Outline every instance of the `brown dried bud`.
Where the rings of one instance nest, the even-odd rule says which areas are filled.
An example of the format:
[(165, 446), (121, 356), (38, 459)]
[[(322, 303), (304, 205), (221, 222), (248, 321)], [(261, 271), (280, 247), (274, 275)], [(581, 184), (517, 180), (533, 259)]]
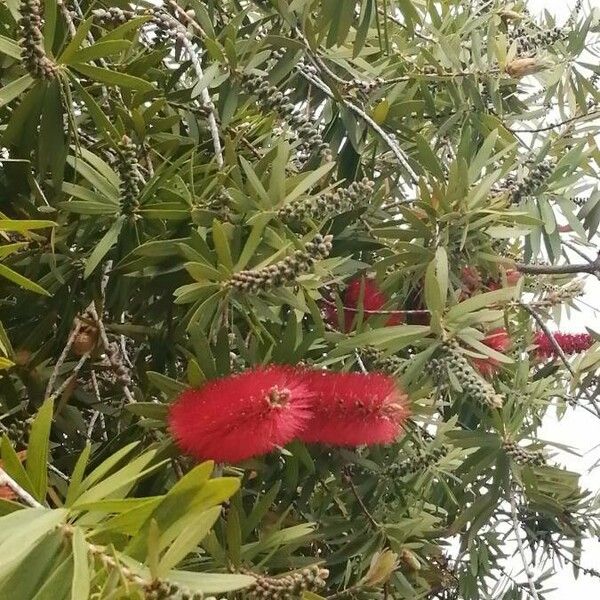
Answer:
[(85, 354), (91, 353), (96, 346), (98, 341), (98, 337), (99, 333), (97, 328), (93, 325), (89, 324), (82, 324), (79, 330), (73, 340), (72, 348), (74, 353), (79, 356), (83, 356)]
[(504, 9), (499, 11), (500, 17), (508, 21), (521, 20), (524, 18), (525, 14), (512, 10)]
[(531, 58), (518, 58), (513, 60), (506, 65), (505, 70), (507, 74), (516, 79), (520, 79), (520, 78), (537, 73), (545, 69), (546, 67), (538, 58), (533, 57)]
[(31, 359), (32, 355), (30, 351), (22, 348), (15, 351), (14, 357), (13, 359), (15, 364), (19, 366), (24, 366), (28, 364)]

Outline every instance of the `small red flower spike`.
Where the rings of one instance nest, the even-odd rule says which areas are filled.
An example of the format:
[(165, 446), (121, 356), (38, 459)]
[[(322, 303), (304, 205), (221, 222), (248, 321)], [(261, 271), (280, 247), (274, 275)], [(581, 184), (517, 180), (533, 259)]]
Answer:
[(506, 271), (506, 279), (509, 286), (513, 287), (517, 285), (520, 280), (522, 276), (522, 275), (518, 270), (514, 269), (510, 269)]
[[(381, 290), (375, 280), (364, 277), (359, 277), (350, 281), (345, 291), (343, 298), (345, 331), (350, 331), (354, 320), (359, 310), (359, 306), (361, 298), (361, 290), (365, 289), (362, 296), (363, 319), (365, 320), (378, 314), (382, 310), (386, 303), (387, 299), (385, 295)], [(404, 320), (404, 314), (400, 311), (394, 311), (390, 315), (386, 322), (386, 326), (400, 325)], [(333, 321), (337, 322), (337, 312), (333, 309)]]
[[(569, 355), (583, 352), (589, 349), (594, 343), (593, 337), (587, 333), (575, 334), (553, 333), (553, 336), (559, 346), (565, 354)], [(534, 338), (534, 342), (537, 347), (535, 351), (539, 359), (554, 357), (558, 356), (556, 349), (549, 337), (543, 332), (537, 332)]]
[(401, 392), (392, 378), (381, 373), (334, 373), (323, 371), (315, 371), (307, 374), (310, 379), (310, 387), (314, 393), (313, 400), (313, 417), (298, 437), (303, 441), (311, 443), (318, 442), (338, 446), (353, 446), (391, 443), (396, 439), (409, 414), (407, 396)]
[[(482, 341), (486, 345), (492, 349), (500, 352), (504, 352), (510, 348), (512, 342), (509, 333), (503, 328), (499, 328), (489, 332)], [(473, 358), (472, 362), (475, 368), (484, 376), (492, 376), (500, 370), (500, 362), (493, 358), (489, 357), (483, 359)]]
[(239, 374), (210, 381), (200, 389), (190, 389), (183, 392), (172, 405), (169, 414), (170, 430), (181, 449), (200, 460), (212, 459), (218, 462), (234, 463), (269, 452), (290, 442), (309, 420), (312, 392), (307, 384), (305, 374), (294, 367), (273, 365), (252, 369)]
[(482, 277), (477, 267), (471, 266), (464, 266), (461, 271), (461, 281), (462, 293), (461, 297), (467, 298), (471, 296), (482, 287)]

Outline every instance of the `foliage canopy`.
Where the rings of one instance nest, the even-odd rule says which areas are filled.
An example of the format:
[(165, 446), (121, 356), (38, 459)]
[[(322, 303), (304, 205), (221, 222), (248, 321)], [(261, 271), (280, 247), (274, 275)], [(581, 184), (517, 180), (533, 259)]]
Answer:
[[(541, 357), (535, 342), (569, 308), (577, 309), (582, 277), (598, 275), (600, 264), (588, 257), (600, 222), (597, 79), (597, 16), (576, 8), (568, 22), (558, 28), (549, 14), (536, 21), (523, 2), (448, 0), (170, 0), (161, 4), (87, 0), (7, 0), (0, 7), (0, 211), (0, 351), (0, 425), (2, 429), (0, 493), (0, 596), (14, 600), (140, 598), (382, 598), (541, 599), (557, 560), (578, 569), (583, 539), (599, 536), (599, 498), (553, 458), (556, 445), (538, 435), (548, 412), (585, 411), (600, 419), (596, 397), (599, 345), (570, 343), (571, 356), (559, 352), (560, 340), (547, 340)], [(388, 446), (337, 448), (294, 442), (279, 451), (235, 465), (195, 464), (176, 449), (165, 423), (169, 404), (185, 387), (268, 363), (300, 364), (337, 371), (383, 371), (393, 375), (410, 396), (412, 416), (401, 439)], [(487, 336), (500, 328), (511, 344), (495, 349)], [(386, 298), (373, 310), (367, 306), (367, 284)]]

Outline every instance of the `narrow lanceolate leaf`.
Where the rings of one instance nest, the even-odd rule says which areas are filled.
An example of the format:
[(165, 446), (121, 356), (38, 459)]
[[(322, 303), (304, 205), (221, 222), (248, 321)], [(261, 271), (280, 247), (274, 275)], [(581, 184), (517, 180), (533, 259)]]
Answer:
[(89, 548), (89, 546), (85, 539), (84, 533), (80, 527), (75, 527), (72, 534), (73, 570), (73, 578), (71, 588), (71, 600), (86, 600), (89, 598), (90, 588)]
[(28, 73), (0, 88), (0, 107), (4, 106), (19, 96), (33, 84), (34, 80)]
[(29, 230), (42, 229), (56, 226), (56, 222), (45, 220), (30, 220), (0, 219), (0, 231), (10, 231), (25, 232)]
[(89, 17), (89, 18), (80, 23), (75, 34), (63, 52), (58, 58), (58, 63), (68, 64), (81, 46), (87, 35), (93, 23), (93, 18)]
[(74, 63), (84, 63), (115, 54), (127, 49), (131, 45), (129, 41), (123, 40), (115, 40), (113, 41), (99, 42), (90, 46), (81, 49), (74, 54), (71, 60)]
[(84, 278), (87, 278), (95, 269), (101, 261), (110, 250), (114, 246), (118, 239), (122, 228), (125, 222), (126, 217), (123, 215), (117, 219), (95, 247), (92, 253), (86, 262), (86, 266), (84, 272)]
[(115, 86), (146, 92), (154, 90), (153, 85), (145, 80), (135, 76), (81, 63), (72, 64), (72, 68), (90, 78), (99, 82)]
[(20, 59), (21, 55), (21, 50), (18, 44), (12, 40), (4, 36), (0, 36), (0, 53), (4, 54), (13, 58)]
[(4, 265), (0, 263), (0, 277), (3, 277), (11, 281), (24, 289), (46, 296), (52, 295), (44, 289), (38, 284), (23, 276)]
[(187, 588), (194, 592), (206, 594), (223, 594), (243, 589), (251, 585), (256, 581), (255, 577), (247, 575), (236, 574), (198, 573), (187, 571), (171, 571), (166, 578), (169, 581)]
[(46, 495), (47, 489), (47, 474), (49, 454), (49, 437), (53, 414), (53, 410), (54, 404), (52, 400), (46, 400), (38, 412), (32, 424), (27, 451), (27, 472), (34, 487), (34, 495), (39, 501), (43, 501)]
[(167, 550), (161, 558), (159, 570), (160, 576), (166, 576), (168, 571), (176, 567), (188, 554), (192, 552), (209, 532), (221, 513), (221, 507), (217, 506), (205, 511), (191, 514), (190, 518), (184, 517), (185, 525), (181, 532), (173, 541)]

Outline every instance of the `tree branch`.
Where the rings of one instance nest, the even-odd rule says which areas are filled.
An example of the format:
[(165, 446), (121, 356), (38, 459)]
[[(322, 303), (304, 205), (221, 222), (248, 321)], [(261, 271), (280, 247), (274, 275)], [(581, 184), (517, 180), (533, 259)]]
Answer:
[(582, 273), (600, 276), (600, 252), (594, 261), (585, 263), (558, 265), (539, 265), (523, 263), (516, 263), (516, 267), (519, 272), (526, 274), (541, 275), (546, 274), (550, 275), (557, 274), (573, 274)]
[(31, 507), (40, 508), (44, 508), (44, 506), (40, 503), (24, 489), (0, 467), (0, 486), (7, 486), (22, 500)]
[(519, 553), (521, 557), (525, 571), (528, 583), (528, 585), (531, 597), (535, 600), (539, 600), (539, 596), (536, 589), (534, 579), (528, 563), (523, 543), (520, 534), (520, 523), (518, 517), (514, 486), (511, 484), (510, 495), (511, 515)]

